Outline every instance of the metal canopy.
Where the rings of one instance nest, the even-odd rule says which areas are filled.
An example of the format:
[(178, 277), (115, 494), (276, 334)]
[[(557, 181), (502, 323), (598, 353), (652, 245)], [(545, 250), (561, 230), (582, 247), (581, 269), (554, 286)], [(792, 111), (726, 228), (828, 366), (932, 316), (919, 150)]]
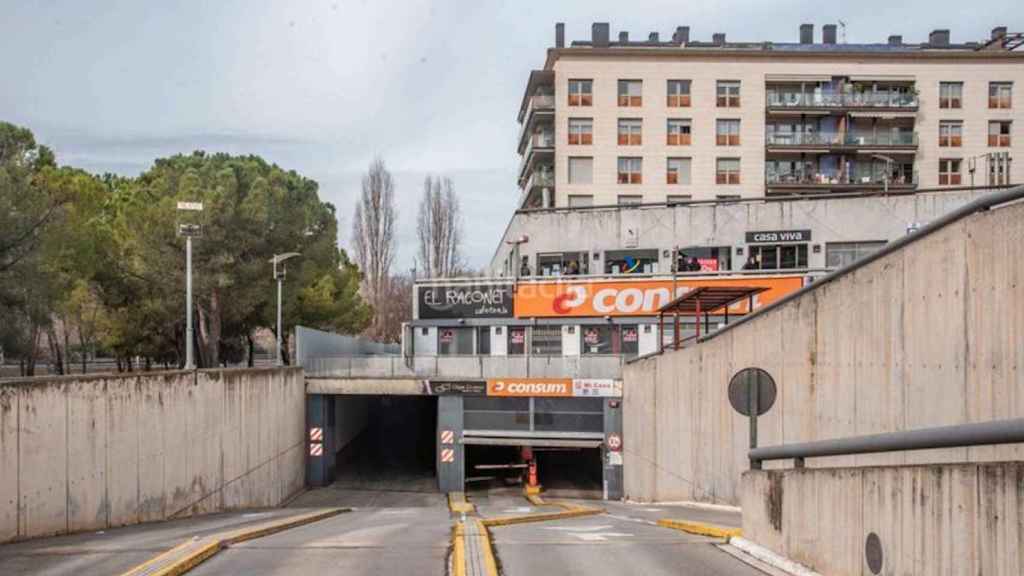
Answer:
[(659, 315), (670, 314), (691, 314), (710, 313), (725, 308), (769, 289), (765, 287), (737, 286), (705, 286), (692, 290), (663, 306), (659, 311)]

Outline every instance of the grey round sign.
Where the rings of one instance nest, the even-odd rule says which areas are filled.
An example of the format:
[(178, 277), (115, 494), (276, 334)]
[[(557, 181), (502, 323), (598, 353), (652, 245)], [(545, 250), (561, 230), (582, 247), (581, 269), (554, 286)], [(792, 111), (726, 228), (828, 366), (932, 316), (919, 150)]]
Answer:
[(734, 375), (730, 381), (728, 389), (729, 400), (733, 408), (742, 415), (751, 416), (752, 396), (756, 390), (756, 415), (764, 415), (774, 404), (777, 392), (774, 380), (766, 371), (760, 368), (751, 367), (743, 369)]
[(865, 558), (868, 566), (872, 574), (880, 574), (883, 566), (883, 551), (880, 539), (876, 533), (872, 532), (866, 537), (865, 550)]

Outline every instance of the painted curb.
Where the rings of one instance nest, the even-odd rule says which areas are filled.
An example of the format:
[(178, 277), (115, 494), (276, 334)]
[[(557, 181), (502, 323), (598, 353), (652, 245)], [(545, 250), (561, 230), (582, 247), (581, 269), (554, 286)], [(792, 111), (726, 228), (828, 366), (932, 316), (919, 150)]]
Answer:
[[(199, 539), (191, 539), (125, 572), (120, 576), (179, 576), (186, 573), (228, 546), (279, 532), (351, 511), (351, 508), (333, 508), (275, 520), (249, 527), (221, 533)], [(171, 556), (190, 546), (198, 547), (175, 560), (168, 561)], [(165, 561), (169, 563), (165, 566), (158, 566)]]
[(793, 576), (822, 576), (818, 573), (800, 564), (778, 554), (764, 547), (741, 537), (734, 537), (729, 539), (729, 544), (756, 559)]
[(688, 521), (669, 519), (658, 519), (657, 525), (663, 527), (677, 530), (693, 534), (725, 539), (742, 536), (742, 529), (738, 528), (729, 528), (703, 523)]
[(458, 514), (471, 514), (475, 512), (475, 506), (467, 501), (463, 492), (448, 492), (448, 506), (450, 512)]
[(457, 522), (453, 528), (452, 537), (453, 541), (452, 560), (452, 576), (465, 576), (465, 551), (464, 526), (462, 522)]
[(484, 554), (484, 563), (487, 576), (499, 576), (496, 558), (494, 554), (493, 545), (489, 532), (485, 524), (480, 519), (473, 520), (479, 524), (478, 529), (482, 542), (481, 548)]
[(575, 506), (567, 504), (556, 504), (566, 510), (559, 512), (531, 514), (512, 516), (495, 517), (481, 520), (482, 524), (486, 527), (504, 526), (517, 524), (558, 520), (568, 518), (596, 515), (605, 513), (605, 509)]

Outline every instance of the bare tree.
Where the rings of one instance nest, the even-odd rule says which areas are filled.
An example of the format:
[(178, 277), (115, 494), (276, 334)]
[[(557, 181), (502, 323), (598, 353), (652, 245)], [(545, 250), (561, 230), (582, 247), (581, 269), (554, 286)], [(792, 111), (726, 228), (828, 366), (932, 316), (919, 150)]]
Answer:
[(462, 267), (461, 247), (462, 237), (462, 226), (460, 205), (450, 178), (432, 177), (428, 175), (425, 179), (423, 196), (419, 206), (417, 226), (419, 260), (427, 277), (447, 277), (455, 275)]
[(412, 320), (413, 278), (408, 275), (397, 275), (390, 278), (385, 296), (380, 302), (379, 307), (375, 309), (375, 320), (379, 322), (378, 331), (375, 335), (377, 340), (389, 343), (400, 343), (402, 336), (402, 324)]
[[(352, 241), (356, 260), (364, 276), (363, 281), (364, 296), (378, 312), (387, 296), (391, 268), (395, 253), (394, 226), (397, 216), (394, 200), (394, 181), (382, 158), (376, 158), (371, 164), (367, 173), (363, 178), (360, 198), (357, 202), (353, 218)], [(376, 314), (369, 330), (370, 337), (382, 337), (382, 323)]]

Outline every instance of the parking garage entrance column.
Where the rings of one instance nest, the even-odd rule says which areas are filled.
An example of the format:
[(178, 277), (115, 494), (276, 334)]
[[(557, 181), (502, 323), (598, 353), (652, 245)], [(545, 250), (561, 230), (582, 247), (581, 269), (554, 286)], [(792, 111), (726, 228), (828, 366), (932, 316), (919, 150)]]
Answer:
[(437, 408), (438, 412), (436, 437), (437, 453), (437, 475), (440, 492), (459, 492), (464, 491), (464, 447), (462, 443), (463, 431), (463, 397), (456, 395), (444, 395), (438, 397)]

